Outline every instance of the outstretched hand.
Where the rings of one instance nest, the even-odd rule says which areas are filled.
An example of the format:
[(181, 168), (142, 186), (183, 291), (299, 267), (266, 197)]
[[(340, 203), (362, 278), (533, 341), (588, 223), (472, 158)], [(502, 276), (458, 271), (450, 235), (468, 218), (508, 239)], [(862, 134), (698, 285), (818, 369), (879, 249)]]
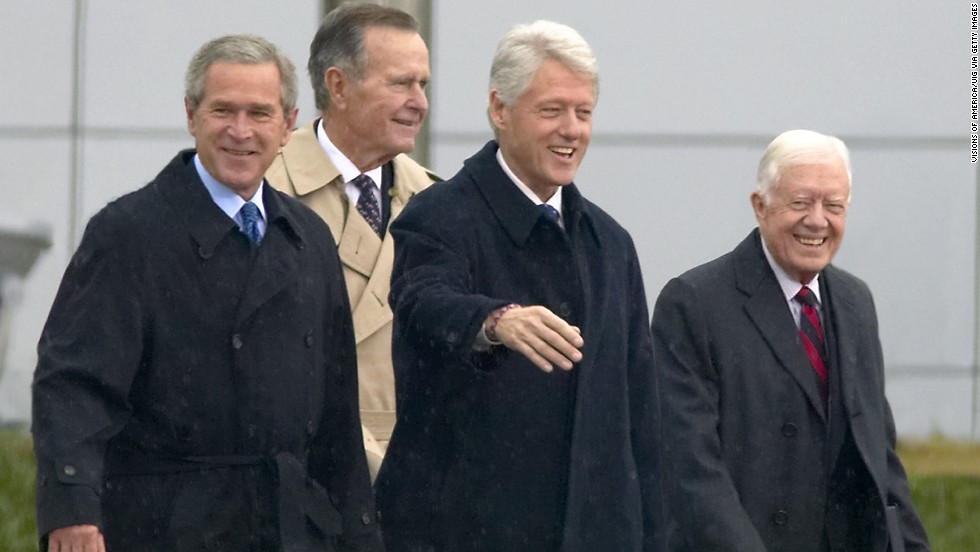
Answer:
[(581, 361), (582, 357), (580, 350), (584, 344), (580, 329), (569, 324), (544, 306), (529, 306), (506, 310), (496, 323), (494, 331), (498, 340), (505, 346), (522, 354), (543, 371), (551, 372), (555, 365), (566, 371), (572, 369), (574, 363)]

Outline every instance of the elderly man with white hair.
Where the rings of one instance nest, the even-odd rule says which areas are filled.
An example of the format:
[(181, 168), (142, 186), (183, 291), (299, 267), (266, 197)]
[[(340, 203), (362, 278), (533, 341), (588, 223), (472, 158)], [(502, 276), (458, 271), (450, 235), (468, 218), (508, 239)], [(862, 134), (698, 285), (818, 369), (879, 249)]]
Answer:
[(658, 298), (652, 324), (656, 365), (662, 391), (664, 476), (671, 551), (686, 552), (738, 551), (742, 552), (929, 551), (928, 540), (910, 498), (906, 476), (895, 450), (895, 426), (884, 392), (884, 366), (873, 299), (865, 283), (830, 263), (842, 242), (852, 189), (848, 150), (840, 139), (805, 130), (783, 132), (770, 144), (759, 165), (757, 189), (750, 195), (758, 226), (731, 252), (669, 281)]

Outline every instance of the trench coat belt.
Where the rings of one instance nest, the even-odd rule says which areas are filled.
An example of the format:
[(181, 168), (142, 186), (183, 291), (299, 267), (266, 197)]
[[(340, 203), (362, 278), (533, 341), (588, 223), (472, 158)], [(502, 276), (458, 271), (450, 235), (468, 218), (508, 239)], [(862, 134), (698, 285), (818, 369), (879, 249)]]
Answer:
[(281, 452), (273, 456), (261, 455), (235, 455), (168, 457), (137, 453), (125, 459), (111, 458), (106, 471), (109, 476), (148, 475), (233, 467), (264, 466), (273, 470), (277, 477), (276, 485), (281, 543), (283, 552), (304, 552), (315, 548), (311, 542), (306, 525), (307, 519), (327, 537), (342, 535), (343, 529), (341, 515), (334, 505), (328, 492), (316, 481), (309, 476), (303, 463), (292, 452)]

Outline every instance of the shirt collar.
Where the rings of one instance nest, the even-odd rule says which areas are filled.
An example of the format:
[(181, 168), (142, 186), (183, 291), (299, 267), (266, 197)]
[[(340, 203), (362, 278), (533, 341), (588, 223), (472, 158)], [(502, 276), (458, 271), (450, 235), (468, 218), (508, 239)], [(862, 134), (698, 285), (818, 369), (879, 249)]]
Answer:
[(554, 194), (545, 203), (525, 184), (517, 177), (509, 167), (503, 157), (500, 149), (498, 148), (496, 154), (496, 158), (502, 169), (505, 173), (517, 187), (531, 201), (536, 205), (547, 204), (555, 208), (558, 211), (560, 218), (562, 213), (562, 188), (560, 185)]
[[(786, 272), (775, 260), (765, 244), (765, 240), (760, 237), (760, 241), (767, 260), (775, 275), (787, 302), (792, 302), (804, 285), (789, 276)], [(820, 274), (819, 273), (807, 284), (817, 301), (818, 306), (822, 304), (821, 299), (819, 281)]]
[[(348, 158), (348, 157), (335, 146), (329, 138), (324, 128), (322, 119), (317, 121), (316, 130), (316, 135), (319, 143), (334, 166), (340, 173), (345, 183), (349, 183), (362, 173)], [(380, 166), (363, 173), (368, 175), (380, 190), (382, 179), (382, 168)]]
[[(246, 201), (233, 190), (217, 181), (206, 169), (201, 162), (198, 153), (194, 155), (194, 163), (198, 174), (212, 199), (217, 206), (231, 218), (234, 219)], [(267, 220), (266, 212), (263, 200), (264, 179), (250, 201), (258, 207), (263, 220)]]

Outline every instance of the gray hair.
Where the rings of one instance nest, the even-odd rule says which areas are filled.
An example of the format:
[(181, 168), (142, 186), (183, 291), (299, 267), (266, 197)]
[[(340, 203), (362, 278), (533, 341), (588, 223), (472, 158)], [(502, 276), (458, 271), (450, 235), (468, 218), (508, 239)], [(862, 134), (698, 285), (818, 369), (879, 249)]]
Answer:
[(598, 64), (590, 47), (581, 35), (571, 27), (550, 21), (539, 20), (527, 25), (516, 25), (507, 32), (499, 43), (491, 67), (489, 88), (496, 91), (497, 96), (504, 105), (512, 105), (528, 89), (533, 78), (544, 61), (550, 59), (557, 61), (571, 70), (589, 77), (592, 81), (596, 100), (599, 92), (599, 81)]
[(194, 110), (203, 99), (207, 72), (211, 65), (220, 62), (255, 65), (273, 62), (279, 71), (280, 79), (280, 100), (284, 114), (287, 118), (296, 105), (298, 85), (293, 64), (275, 45), (258, 36), (243, 34), (225, 36), (211, 40), (199, 48), (189, 64), (185, 77), (185, 94)]
[(344, 3), (326, 15), (310, 45), (310, 55), (307, 67), (314, 93), (316, 108), (322, 112), (330, 106), (330, 94), (326, 87), (324, 76), (329, 67), (336, 67), (356, 81), (361, 82), (366, 77), (368, 62), (364, 36), (364, 29), (371, 26), (392, 28), (419, 33), (419, 24), (410, 14), (394, 8), (368, 3)]
[(804, 163), (839, 158), (844, 164), (847, 171), (848, 183), (851, 184), (851, 167), (848, 149), (841, 139), (809, 130), (796, 129), (783, 132), (769, 144), (758, 166), (756, 191), (767, 203), (771, 194), (778, 184), (783, 170), (788, 167)]

